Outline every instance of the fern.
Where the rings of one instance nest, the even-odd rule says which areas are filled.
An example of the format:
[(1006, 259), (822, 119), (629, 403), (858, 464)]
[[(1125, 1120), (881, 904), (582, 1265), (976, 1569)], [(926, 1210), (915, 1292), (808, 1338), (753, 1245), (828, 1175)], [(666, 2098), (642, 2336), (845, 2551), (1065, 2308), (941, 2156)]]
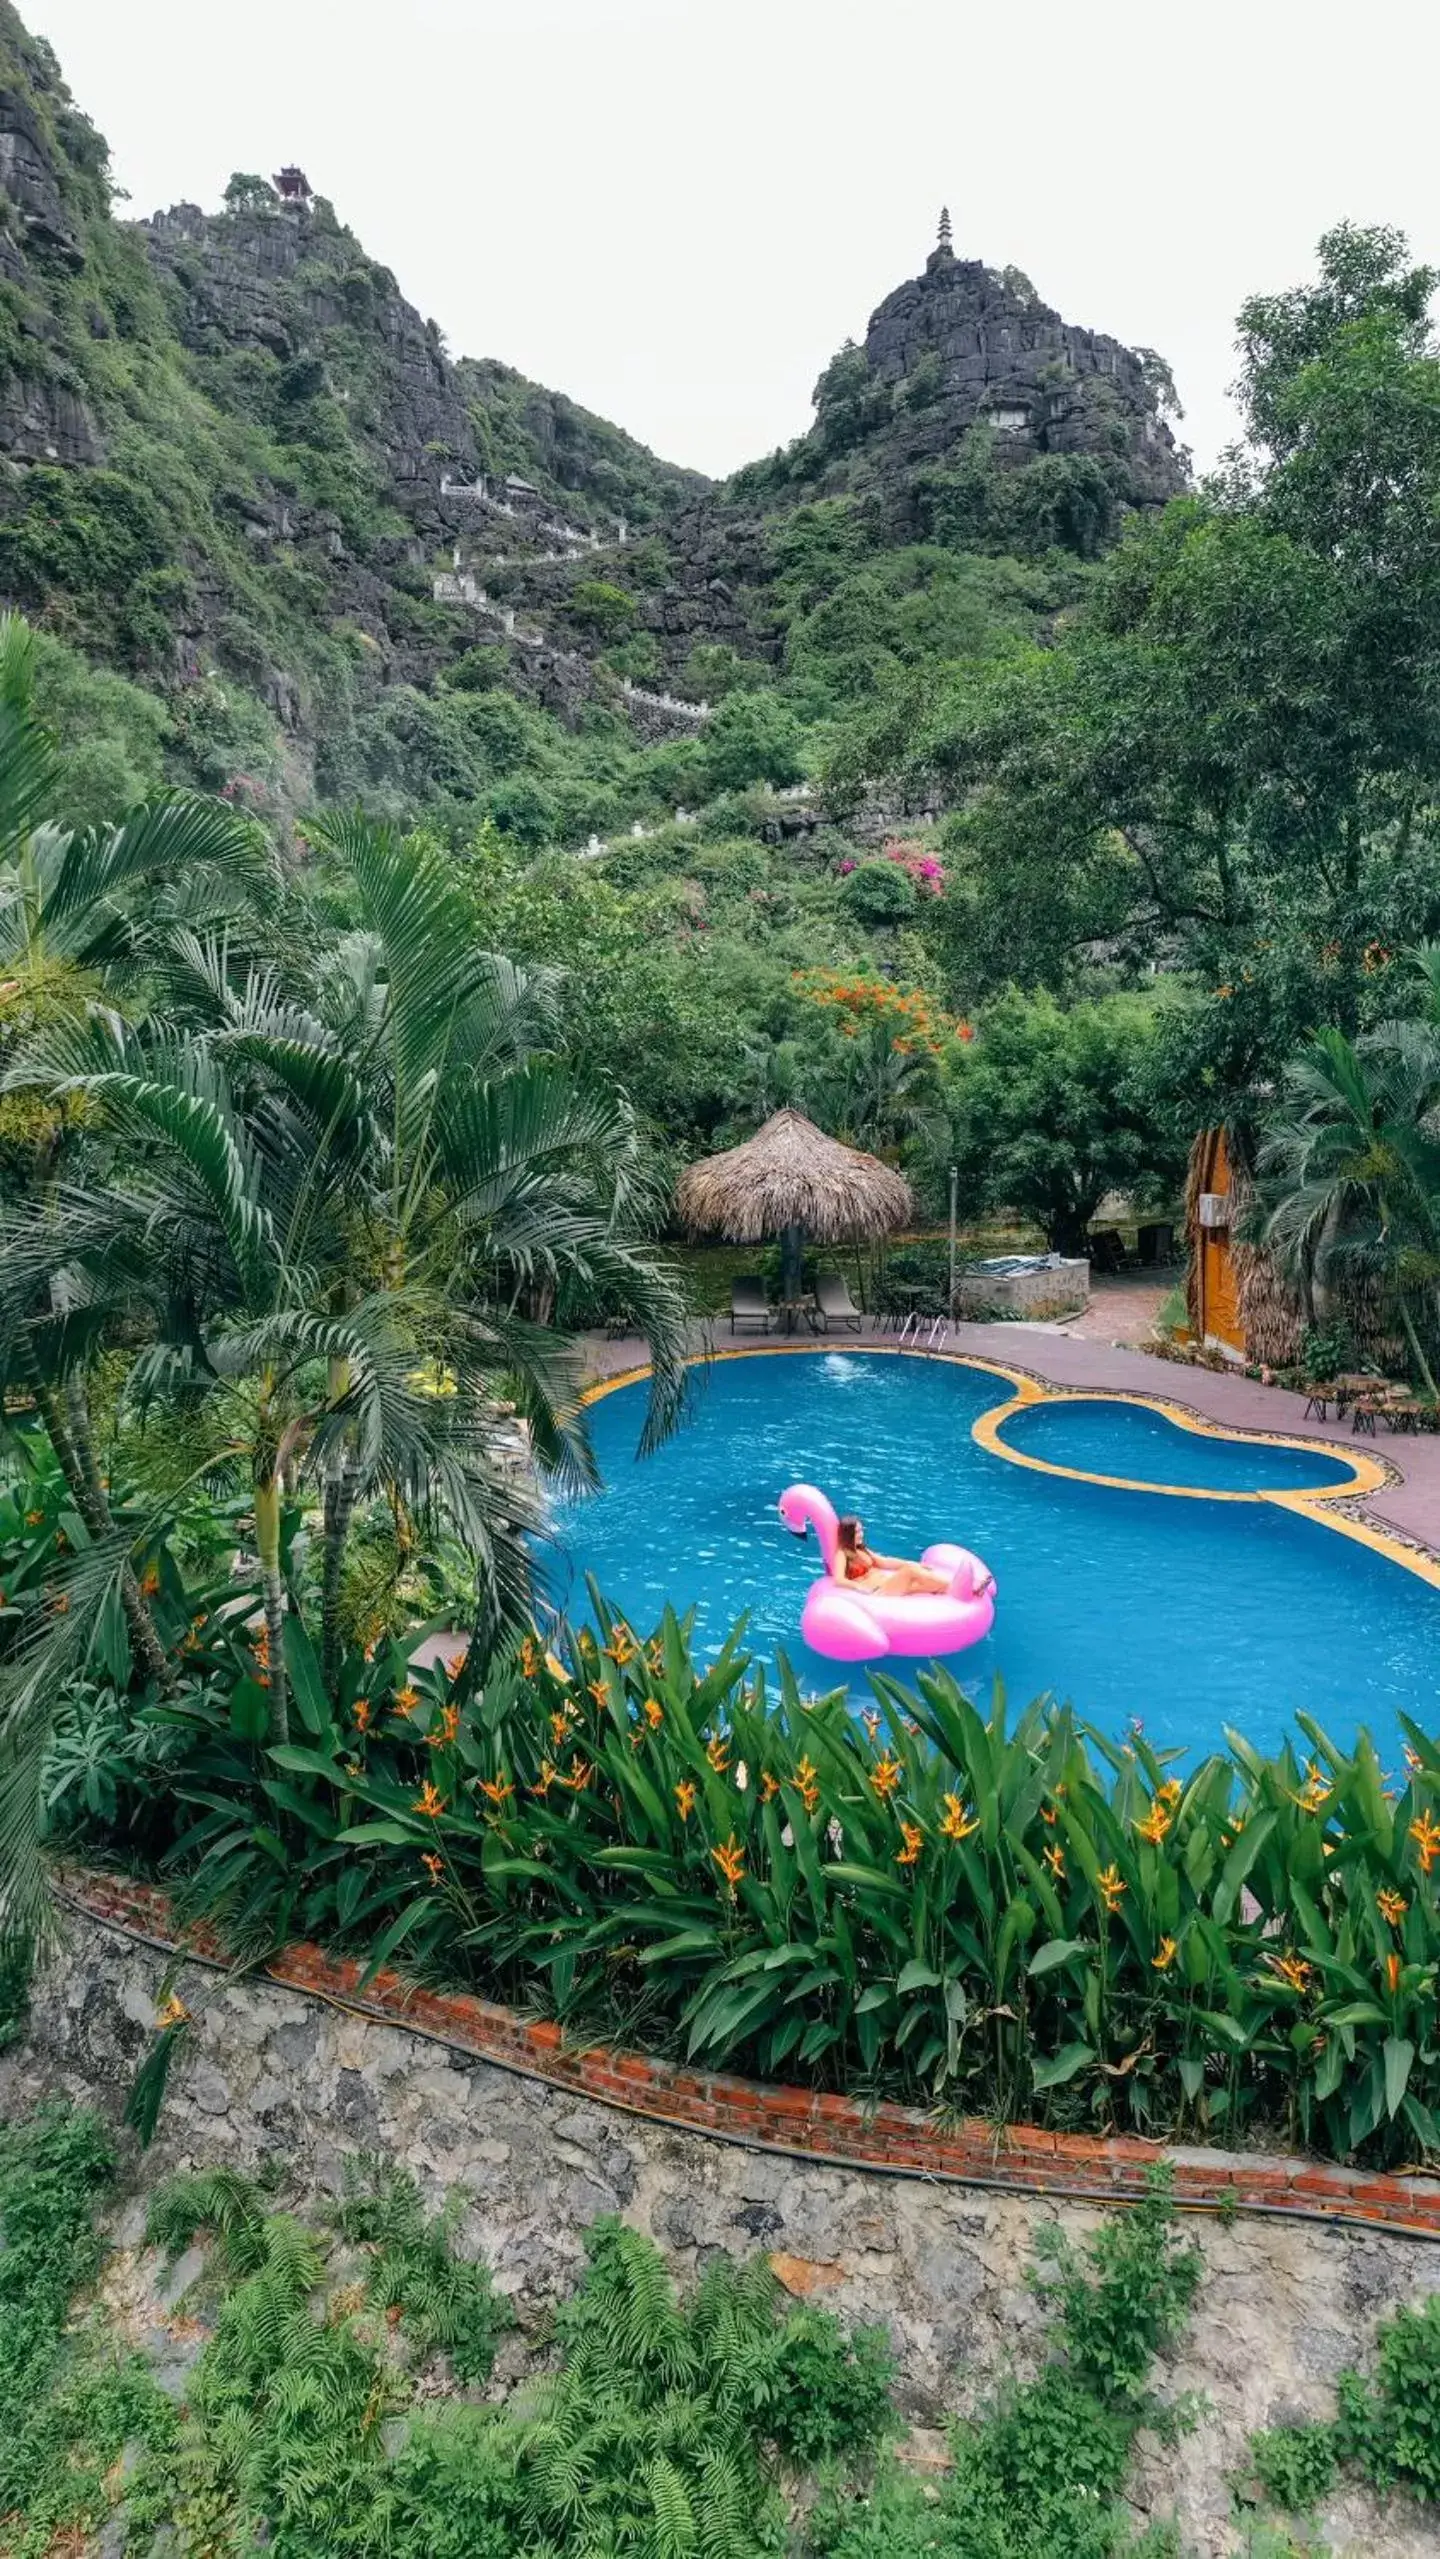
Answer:
[(688, 2482), (662, 2452), (652, 2458), (646, 2466), (645, 2483), (653, 2514), (655, 2559), (694, 2559), (701, 2543)]
[(148, 2243), (163, 2250), (170, 2259), (178, 2257), (197, 2236), (206, 2235), (215, 2241), (226, 2272), (239, 2277), (251, 2273), (266, 2260), (265, 2213), (257, 2183), (223, 2166), (200, 2174), (174, 2176), (157, 2189), (148, 2208), (146, 2235)]
[(373, 2246), (377, 2252), (367, 2283), (367, 2301), (378, 2312), (402, 2312), (407, 2332), (420, 2352), (445, 2351), (458, 2381), (469, 2386), (485, 2381), (493, 2365), (497, 2337), (511, 2315), (495, 2291), (487, 2268), (454, 2257), (451, 2240), (462, 2197), (455, 2196), (445, 2211), (428, 2219), (415, 2180), (405, 2170), (363, 2154), (345, 2164), (343, 2196), (334, 2216), (342, 2236)]

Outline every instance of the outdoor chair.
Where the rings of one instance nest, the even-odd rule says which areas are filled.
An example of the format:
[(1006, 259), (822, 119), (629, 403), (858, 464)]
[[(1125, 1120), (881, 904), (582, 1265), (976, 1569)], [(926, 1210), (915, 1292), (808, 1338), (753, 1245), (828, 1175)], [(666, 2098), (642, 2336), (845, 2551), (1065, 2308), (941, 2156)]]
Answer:
[(735, 1279), (732, 1285), (730, 1318), (732, 1335), (742, 1326), (750, 1326), (768, 1332), (774, 1322), (774, 1312), (762, 1281), (758, 1276)]
[(858, 1331), (863, 1327), (863, 1311), (855, 1305), (844, 1274), (838, 1270), (818, 1273), (814, 1286), (815, 1312), (818, 1321), (827, 1332), (835, 1325), (847, 1325)]

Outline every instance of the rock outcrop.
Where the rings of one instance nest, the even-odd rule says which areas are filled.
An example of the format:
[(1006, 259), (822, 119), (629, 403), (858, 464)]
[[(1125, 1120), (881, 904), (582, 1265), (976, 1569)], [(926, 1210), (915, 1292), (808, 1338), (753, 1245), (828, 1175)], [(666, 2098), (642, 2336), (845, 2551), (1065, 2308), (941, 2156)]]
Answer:
[(942, 454), (977, 424), (994, 430), (998, 457), (1019, 461), (1047, 454), (1120, 454), (1128, 467), (1133, 503), (1161, 503), (1185, 487), (1187, 465), (1159, 408), (1169, 378), (1159, 360), (1112, 337), (1067, 323), (1014, 268), (1000, 272), (976, 260), (958, 259), (943, 241), (931, 254), (923, 272), (888, 295), (869, 320), (863, 352), (871, 377), (902, 392), (924, 386), (924, 396), (906, 401), (904, 445), (908, 459)]

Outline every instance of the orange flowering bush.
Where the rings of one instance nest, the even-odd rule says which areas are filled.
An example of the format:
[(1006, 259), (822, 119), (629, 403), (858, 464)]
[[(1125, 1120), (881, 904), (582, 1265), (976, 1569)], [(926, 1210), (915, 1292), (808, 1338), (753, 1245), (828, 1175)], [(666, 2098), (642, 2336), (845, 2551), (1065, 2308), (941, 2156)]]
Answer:
[(920, 990), (903, 988), (883, 979), (825, 970), (796, 971), (791, 982), (804, 1000), (836, 1016), (843, 1035), (852, 1038), (878, 1030), (896, 1054), (925, 1054), (939, 1064), (954, 1039), (970, 1037), (969, 1025), (943, 1013)]

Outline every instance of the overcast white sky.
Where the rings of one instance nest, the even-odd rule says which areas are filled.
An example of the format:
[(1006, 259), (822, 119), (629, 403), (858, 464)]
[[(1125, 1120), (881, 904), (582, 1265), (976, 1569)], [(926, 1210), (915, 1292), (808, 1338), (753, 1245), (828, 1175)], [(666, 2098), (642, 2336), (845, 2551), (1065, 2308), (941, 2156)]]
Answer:
[(1161, 350), (1173, 364), (1198, 461), (1208, 463), (1232, 432), (1233, 314), (1245, 293), (1299, 280), (1322, 230), (1341, 217), (1399, 222), (1419, 254), (1440, 263), (1435, 127), (1440, 105), (1440, 9), (1434, 0), (1212, 0), (1184, 11), (1141, 0), (635, 0), (19, 0), (23, 16), (51, 39), (79, 102), (103, 129), (137, 214), (187, 196), (213, 208), (232, 169), (266, 173), (294, 158), (459, 353), (498, 356), (622, 424), (666, 457), (719, 475), (802, 430), (816, 373), (886, 292), (923, 265), (942, 200), (952, 208), (957, 253), (1021, 266), (1067, 318)]

